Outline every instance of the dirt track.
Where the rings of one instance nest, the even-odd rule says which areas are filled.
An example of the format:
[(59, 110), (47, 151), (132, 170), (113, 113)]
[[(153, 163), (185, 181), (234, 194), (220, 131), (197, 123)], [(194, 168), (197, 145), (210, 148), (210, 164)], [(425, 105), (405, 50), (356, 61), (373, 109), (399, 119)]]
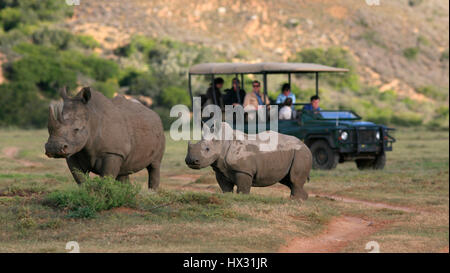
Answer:
[(350, 242), (372, 233), (376, 231), (376, 228), (372, 224), (372, 223), (359, 218), (343, 216), (344, 217), (339, 217), (332, 220), (325, 231), (317, 236), (309, 238), (296, 238), (286, 245), (282, 246), (279, 251), (285, 253), (322, 253), (337, 252)]
[[(349, 243), (362, 237), (371, 234), (380, 228), (370, 222), (359, 218), (346, 216), (342, 216), (334, 219), (329, 223), (325, 231), (318, 235), (310, 238), (302, 238), (298, 237), (293, 239), (287, 244), (282, 246), (278, 251), (284, 253), (321, 253), (338, 252)], [(362, 205), (376, 208), (396, 210), (406, 212), (419, 212), (418, 210), (408, 207), (397, 206), (379, 202), (373, 202), (326, 194), (309, 193), (309, 197), (326, 198), (337, 201)], [(195, 187), (191, 184), (202, 176), (200, 175), (187, 174), (169, 177), (172, 179), (188, 182), (184, 187)]]
[(20, 149), (16, 147), (5, 147), (2, 151), (3, 156), (11, 160), (13, 160), (21, 164), (22, 166), (27, 167), (37, 167), (42, 165), (42, 164), (29, 161), (28, 160), (18, 159), (17, 156), (19, 153)]

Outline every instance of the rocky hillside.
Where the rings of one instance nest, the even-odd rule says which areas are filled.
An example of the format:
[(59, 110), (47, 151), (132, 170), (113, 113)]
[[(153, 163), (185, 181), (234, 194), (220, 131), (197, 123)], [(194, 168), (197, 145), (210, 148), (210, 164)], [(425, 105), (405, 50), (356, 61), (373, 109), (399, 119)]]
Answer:
[(380, 5), (368, 5), (365, 0), (316, 0), (312, 1), (298, 0), (248, 0), (244, 1), (228, 0), (205, 0), (197, 1), (175, 0), (169, 1), (155, 0), (151, 1), (135, 0), (122, 1), (118, 0), (108, 0), (86, 1), (81, 0), (81, 5), (74, 7), (74, 15), (64, 23), (64, 27), (69, 27), (73, 32), (91, 35), (102, 44), (102, 52), (106, 55), (110, 54), (114, 48), (127, 42), (132, 35), (137, 33), (152, 37), (164, 37), (183, 42), (199, 44), (217, 49), (225, 53), (229, 61), (287, 61), (299, 51), (310, 48), (338, 46), (348, 50), (357, 61), (358, 72), (365, 83), (378, 87), (380, 91), (393, 90), (399, 95), (418, 101), (434, 99), (432, 95), (424, 96), (419, 89), (424, 86), (433, 86), (448, 93), (449, 77), (448, 49), (449, 45), (449, 2), (444, 0), (399, 0), (394, 1), (380, 0)]

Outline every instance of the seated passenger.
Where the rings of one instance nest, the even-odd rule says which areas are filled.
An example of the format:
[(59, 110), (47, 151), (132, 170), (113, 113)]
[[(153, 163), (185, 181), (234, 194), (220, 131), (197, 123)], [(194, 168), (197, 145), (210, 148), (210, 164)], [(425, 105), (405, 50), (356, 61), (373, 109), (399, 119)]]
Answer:
[[(284, 103), (287, 98), (291, 98), (293, 105), (296, 101), (296, 97), (295, 94), (292, 93), (290, 89), (290, 85), (288, 83), (284, 83), (282, 87), (282, 91), (280, 95), (279, 94), (276, 100), (276, 104), (281, 105)], [(293, 110), (293, 107), (292, 108)]]
[(315, 95), (310, 98), (310, 104), (308, 104), (303, 107), (303, 111), (304, 110), (312, 111), (316, 113), (316, 112), (321, 111), (321, 108), (319, 106), (320, 100), (319, 96)]
[(296, 117), (294, 117), (295, 112), (292, 109), (292, 99), (290, 98), (286, 98), (283, 105), (285, 105), (280, 109), (279, 114), (279, 120), (289, 120)]
[(261, 93), (260, 88), (261, 90), (261, 85), (259, 81), (255, 80), (252, 84), (253, 90), (251, 93), (246, 94), (244, 101), (244, 110), (247, 111), (257, 110), (259, 105), (266, 105), (270, 107), (270, 101), (268, 97), (264, 94)]
[(224, 109), (224, 105), (222, 96), (220, 90), (223, 87), (224, 81), (223, 79), (219, 77), (214, 79), (214, 89), (211, 83), (210, 86), (207, 90), (206, 95), (206, 101), (204, 105), (201, 106), (204, 106), (214, 104), (218, 105), (221, 109)]
[(232, 87), (229, 89), (225, 90), (226, 93), (224, 97), (224, 104), (227, 105), (243, 105), (246, 93), (245, 90), (241, 89), (240, 86), (240, 82), (238, 78), (233, 78), (232, 83)]

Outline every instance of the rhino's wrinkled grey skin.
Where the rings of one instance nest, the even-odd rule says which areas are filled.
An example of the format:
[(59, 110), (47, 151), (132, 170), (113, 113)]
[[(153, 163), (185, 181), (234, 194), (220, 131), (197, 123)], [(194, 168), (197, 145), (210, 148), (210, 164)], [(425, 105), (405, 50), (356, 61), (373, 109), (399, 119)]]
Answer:
[(139, 103), (127, 100), (123, 96), (118, 96), (111, 100), (99, 92), (91, 91), (89, 87), (85, 87), (73, 98), (68, 97), (64, 89), (61, 93), (63, 103), (51, 104), (49, 111), (48, 123), (49, 137), (45, 145), (46, 155), (55, 158), (65, 158), (69, 168), (77, 183), (83, 183), (84, 176), (79, 174), (92, 172), (99, 175), (113, 177), (121, 181), (128, 180), (128, 175), (146, 168), (149, 174), (148, 184), (150, 189), (155, 189), (159, 186), (160, 174), (160, 166), (165, 146), (165, 139), (161, 119), (156, 113)]
[[(278, 140), (278, 145), (269, 151), (261, 151), (260, 146), (261, 142), (257, 137), (257, 140), (250, 140), (244, 133), (244, 140), (229, 140), (203, 139), (195, 144), (189, 143), (187, 155), (185, 161), (190, 168), (197, 169), (203, 168), (211, 166), (216, 174), (216, 178), (223, 192), (232, 192), (236, 184), (238, 193), (249, 193), (251, 187), (263, 187), (272, 185), (279, 182), (287, 186), (291, 189), (291, 198), (306, 200), (308, 196), (303, 187), (309, 176), (312, 165), (312, 156), (310, 151), (306, 145), (298, 139), (292, 136), (285, 135), (270, 131), (269, 134), (277, 134)], [(236, 134), (237, 130), (232, 133)]]

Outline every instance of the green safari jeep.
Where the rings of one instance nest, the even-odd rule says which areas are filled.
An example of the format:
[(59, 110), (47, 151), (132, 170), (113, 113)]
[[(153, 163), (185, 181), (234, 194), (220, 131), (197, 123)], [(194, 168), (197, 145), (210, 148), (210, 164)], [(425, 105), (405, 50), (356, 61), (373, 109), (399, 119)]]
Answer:
[[(386, 161), (386, 151), (392, 151), (392, 144), (397, 140), (388, 133), (395, 129), (369, 122), (361, 121), (361, 117), (351, 111), (329, 111), (325, 110), (317, 112), (298, 110), (295, 119), (278, 121), (278, 132), (289, 135), (295, 136), (303, 141), (311, 150), (313, 157), (313, 168), (329, 170), (335, 168), (338, 163), (355, 160), (358, 169), (383, 169)], [(270, 74), (287, 74), (289, 85), (291, 81), (291, 74), (315, 73), (315, 94), (319, 95), (319, 73), (340, 73), (349, 71), (346, 69), (308, 63), (271, 63), (205, 63), (192, 66), (189, 71), (189, 92), (192, 101), (193, 95), (191, 83), (192, 76), (196, 75), (209, 76), (211, 81), (211, 86), (214, 86), (215, 75), (234, 75), (237, 79), (240, 75), (240, 89), (244, 89), (244, 74), (262, 75), (264, 96), (268, 96), (267, 89), (267, 79)], [(218, 101), (213, 91), (215, 105)], [(293, 105), (305, 105), (309, 103), (296, 103)], [(247, 131), (246, 123), (243, 131)]]
[(356, 164), (359, 169), (383, 169), (386, 161), (385, 151), (392, 151), (392, 145), (395, 140), (389, 133), (392, 129), (383, 125), (379, 125), (369, 122), (361, 121), (361, 117), (351, 111), (330, 111), (324, 110), (317, 112), (302, 110), (297, 112), (299, 116), (294, 120), (280, 120), (278, 123), (278, 132), (295, 136), (302, 140), (310, 149), (313, 155), (313, 168), (318, 169), (334, 169), (338, 163), (355, 160)]

